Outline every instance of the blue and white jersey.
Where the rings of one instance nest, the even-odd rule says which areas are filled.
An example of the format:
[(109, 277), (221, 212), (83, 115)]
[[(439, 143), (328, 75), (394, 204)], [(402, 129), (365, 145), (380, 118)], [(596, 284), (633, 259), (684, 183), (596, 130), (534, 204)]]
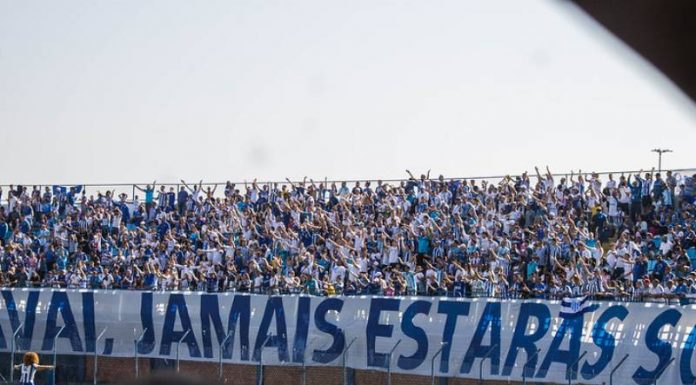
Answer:
[(22, 385), (34, 385), (34, 378), (37, 370), (35, 364), (29, 365), (21, 364), (20, 369), (20, 374), (19, 383)]

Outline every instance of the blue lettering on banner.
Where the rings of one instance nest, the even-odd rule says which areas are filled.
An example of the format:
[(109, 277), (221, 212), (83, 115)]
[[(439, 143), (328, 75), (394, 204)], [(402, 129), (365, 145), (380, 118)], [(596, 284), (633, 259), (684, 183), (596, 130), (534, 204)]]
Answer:
[[(549, 310), (547, 306), (543, 304), (526, 302), (521, 304), (520, 309), (510, 347), (504, 365), (502, 373), (503, 376), (510, 376), (516, 360), (519, 349), (524, 349), (526, 353), (526, 364), (523, 369), (526, 376), (530, 377), (534, 375), (538, 358), (536, 342), (541, 340), (549, 330), (551, 318)], [(527, 335), (526, 332), (531, 317), (536, 318), (537, 322), (536, 330), (531, 334)]]
[[(36, 310), (39, 298), (39, 291), (29, 292), (26, 304), (24, 325), (17, 341), (17, 347), (21, 350), (30, 350), (34, 327), (35, 322)], [(2, 291), (2, 295), (4, 299), (5, 305), (10, 319), (11, 333), (17, 330), (21, 324), (18, 313), (16, 304), (13, 295), (11, 291)], [(5, 341), (0, 328), (0, 337), (3, 341), (0, 341), (0, 347), (7, 348), (7, 345), (2, 345)]]
[(94, 292), (81, 292), (82, 302), (83, 322), (85, 337), (85, 352), (94, 352), (96, 348), (95, 320), (94, 307)]
[[(269, 297), (266, 303), (266, 307), (261, 322), (255, 344), (254, 353), (254, 361), (260, 361), (263, 347), (277, 347), (279, 362), (286, 362), (289, 360), (288, 353), (287, 332), (286, 327), (285, 314), (283, 306), (283, 296), (276, 296), (274, 297)], [(276, 333), (269, 338), (268, 333), (272, 318), (275, 318), (276, 324)], [(268, 337), (268, 341), (264, 344)]]
[(296, 312), (296, 326), (293, 349), (293, 363), (300, 363), (304, 362), (304, 358), (307, 342), (310, 317), (310, 297), (299, 297), (298, 300)]
[[(551, 364), (555, 362), (565, 364), (566, 379), (570, 378), (575, 379), (577, 376), (577, 360), (579, 358), (584, 315), (568, 318), (563, 318), (558, 330), (536, 375), (536, 378), (545, 378)], [(559, 348), (568, 332), (569, 334), (569, 346), (568, 350), (563, 350)]]
[(694, 325), (691, 330), (684, 344), (681, 354), (679, 365), (680, 375), (682, 384), (687, 384), (691, 385), (696, 383), (696, 377), (691, 369), (691, 361), (693, 356), (694, 348), (696, 345), (696, 325)]
[(377, 337), (389, 338), (392, 336), (394, 325), (390, 325), (380, 324), (379, 319), (382, 311), (399, 311), (400, 302), (398, 299), (386, 298), (371, 298), (370, 307), (366, 331), (367, 359), (367, 367), (387, 367), (388, 354), (376, 352), (375, 347)]
[(613, 357), (616, 344), (616, 340), (612, 334), (605, 329), (609, 321), (615, 318), (623, 321), (629, 313), (625, 306), (616, 305), (610, 307), (598, 318), (593, 327), (592, 332), (593, 343), (601, 349), (601, 353), (594, 364), (590, 364), (586, 361), (582, 366), (581, 371), (582, 377), (586, 380), (593, 379), (603, 371), (610, 363)]
[[(206, 358), (213, 358), (213, 353), (212, 338), (211, 323), (216, 335), (217, 342), (216, 346), (222, 344), (226, 336), (220, 315), (218, 297), (217, 295), (200, 295), (200, 309), (201, 331), (203, 347), (203, 356)], [(229, 347), (229, 339), (223, 349), (223, 358), (229, 358), (231, 354)]]
[(138, 353), (143, 355), (152, 353), (155, 348), (155, 333), (153, 321), (153, 293), (149, 292), (141, 293), (141, 301), (140, 316), (144, 334), (137, 345)]
[(411, 370), (416, 368), (422, 364), (426, 357), (428, 352), (428, 341), (426, 332), (420, 327), (414, 325), (413, 320), (418, 314), (428, 315), (431, 309), (432, 303), (428, 301), (419, 300), (411, 303), (404, 313), (402, 318), (401, 327), (403, 334), (413, 339), (417, 344), (417, 350), (410, 356), (401, 355), (398, 359), (397, 364), (399, 368), (406, 370)]
[[(398, 339), (404, 341), (394, 353), (392, 368), (407, 374), (430, 375), (430, 359), (442, 347), (438, 362), (432, 362), (439, 374), (467, 378), (478, 378), (478, 366), (485, 361), (482, 373), (489, 380), (520, 379), (522, 374), (541, 382), (558, 383), (570, 381), (597, 384), (608, 379), (609, 373), (628, 352), (631, 356), (614, 376), (614, 383), (644, 385), (652, 383), (657, 375), (663, 383), (690, 385), (696, 381), (696, 330), (694, 310), (688, 306), (673, 306), (605, 303), (591, 318), (583, 315), (555, 318), (561, 306), (549, 301), (478, 301), (441, 298), (268, 296), (241, 294), (110, 292), (84, 290), (10, 289), (0, 291), (0, 348), (9, 349), (11, 333), (18, 330), (16, 350), (51, 352), (57, 339), (58, 354), (112, 354), (119, 357), (133, 357), (132, 335), (145, 334), (137, 347), (138, 354), (150, 357), (172, 357), (178, 340), (188, 333), (182, 341), (181, 359), (207, 361), (218, 358), (239, 364), (263, 360), (267, 365), (304, 364), (338, 365), (349, 339), (360, 337), (355, 347), (346, 356), (346, 365), (358, 369), (387, 367), (390, 351)], [(113, 337), (96, 342), (96, 337), (106, 326)], [(590, 353), (579, 362), (580, 353), (586, 350)], [(668, 365), (674, 356), (678, 359), (675, 365)]]
[(71, 346), (73, 352), (82, 352), (82, 342), (80, 337), (78, 328), (76, 324), (68, 297), (66, 292), (53, 291), (49, 307), (47, 314), (46, 327), (42, 346), (42, 350), (52, 350), (54, 338), (59, 331), (61, 327), (57, 326), (57, 320), (58, 312), (60, 312), (65, 328), (57, 338), (66, 338), (70, 340)]
[[(165, 356), (169, 356), (171, 351), (171, 346), (173, 342), (177, 342), (183, 338), (182, 342), (185, 343), (189, 350), (190, 357), (201, 357), (199, 348), (192, 326), (188, 312), (185, 299), (183, 294), (170, 294), (164, 321), (160, 345), (159, 354)], [(177, 331), (174, 330), (177, 314), (183, 330)]]
[[(491, 375), (497, 375), (499, 371), (500, 361), (501, 325), (501, 306), (500, 302), (487, 303), (475, 332), (460, 369), (460, 373), (466, 374), (470, 372), (476, 358), (481, 358), (490, 357), (491, 363)], [(490, 326), (491, 332), (490, 345), (482, 345), (483, 339)]]
[(317, 307), (315, 311), (314, 318), (317, 329), (332, 336), (333, 341), (330, 347), (325, 350), (314, 350), (313, 355), (313, 361), (321, 363), (327, 363), (331, 362), (340, 356), (345, 345), (345, 339), (344, 332), (335, 325), (325, 321), (326, 314), (330, 311), (340, 312), (343, 307), (344, 301), (337, 298), (329, 298), (321, 302)]
[[(251, 297), (247, 295), (235, 295), (228, 319), (228, 331), (232, 331), (232, 335), (228, 341), (228, 346), (233, 347), (237, 330), (237, 324), (239, 324), (240, 356), (240, 360), (249, 361), (249, 335), (251, 311), (250, 299)], [(230, 359), (232, 358), (232, 349), (223, 350), (223, 358)], [(229, 357), (225, 355), (229, 353)]]
[(446, 344), (443, 348), (440, 359), (440, 372), (445, 373), (449, 371), (449, 360), (452, 344), (453, 335), (456, 327), (457, 319), (460, 316), (466, 316), (469, 314), (470, 304), (469, 302), (457, 301), (440, 301), (438, 307), (438, 313), (442, 314), (446, 314), (446, 320), (443, 332), (443, 338), (442, 343)]
[(672, 356), (672, 349), (670, 343), (659, 339), (659, 331), (666, 325), (675, 326), (681, 317), (681, 313), (673, 308), (665, 311), (656, 317), (646, 330), (645, 339), (645, 344), (647, 348), (658, 356), (659, 361), (654, 370), (650, 371), (646, 369), (641, 365), (633, 374), (633, 380), (640, 385), (647, 385), (653, 383), (654, 379), (666, 366)]

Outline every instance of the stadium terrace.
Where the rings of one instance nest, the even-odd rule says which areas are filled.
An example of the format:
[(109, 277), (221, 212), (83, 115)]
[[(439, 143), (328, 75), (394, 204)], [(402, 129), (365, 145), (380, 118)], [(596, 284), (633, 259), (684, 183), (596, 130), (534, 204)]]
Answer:
[(430, 173), (398, 182), (319, 183), (311, 181), (263, 184), (253, 183), (206, 186), (194, 184), (136, 186), (138, 194), (101, 193), (84, 186), (6, 186), (0, 193), (1, 287), (31, 287), (224, 292), (271, 294), (423, 296), (522, 298), (555, 298), (589, 296), (594, 299), (665, 302), (683, 300), (696, 293), (694, 175), (670, 171), (604, 175), (576, 173), (555, 176), (547, 169), (530, 175), (508, 176), (496, 181), (430, 178)]

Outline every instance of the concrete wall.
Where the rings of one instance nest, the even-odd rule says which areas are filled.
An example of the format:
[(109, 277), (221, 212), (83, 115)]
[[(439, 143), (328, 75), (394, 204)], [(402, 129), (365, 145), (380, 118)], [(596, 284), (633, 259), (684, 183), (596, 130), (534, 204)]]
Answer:
[[(223, 377), (219, 379), (219, 367), (217, 363), (181, 361), (180, 366), (180, 372), (189, 375), (195, 375), (205, 379), (211, 384), (257, 385), (258, 367), (254, 365), (242, 365), (224, 364), (223, 369)], [(98, 379), (100, 384), (111, 384), (130, 379), (134, 379), (134, 360), (130, 358), (120, 358), (100, 357), (98, 363)], [(302, 385), (302, 368), (297, 366), (266, 366), (264, 370), (264, 385)], [(343, 385), (342, 367), (309, 367), (306, 372), (306, 385)], [(349, 369), (348, 384), (357, 385), (379, 385), (386, 384), (387, 378), (386, 372)], [(399, 374), (392, 374), (392, 385), (431, 385), (431, 377)], [(174, 362), (170, 360), (164, 365), (153, 365), (155, 360), (140, 358), (139, 371), (141, 377), (160, 370), (171, 370), (175, 367)], [(455, 378), (436, 378), (436, 385), (479, 385), (478, 380)], [(84, 381), (91, 382), (93, 370), (93, 357), (84, 357), (85, 363)], [(493, 381), (485, 381), (485, 385), (521, 384), (521, 382)]]

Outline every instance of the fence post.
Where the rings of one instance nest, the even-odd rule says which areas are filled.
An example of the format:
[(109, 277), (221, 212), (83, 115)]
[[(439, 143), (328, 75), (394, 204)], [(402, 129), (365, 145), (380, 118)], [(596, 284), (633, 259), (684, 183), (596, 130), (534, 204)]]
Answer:
[(496, 345), (493, 345), (480, 361), (479, 370), (479, 385), (483, 385), (483, 377), (482, 370), (483, 364), (488, 357), (489, 359), (490, 354), (492, 353), (494, 349), (498, 347), (497, 343)]
[(270, 333), (264, 341), (260, 348), (259, 355), (259, 378), (258, 376), (259, 385), (263, 385), (264, 370), (263, 363), (263, 349), (272, 336)]
[(178, 373), (180, 369), (180, 358), (179, 354), (180, 348), (179, 350), (180, 344), (187, 336), (190, 333), (191, 329), (188, 329), (184, 335), (177, 341), (176, 358), (176, 372)]
[(394, 352), (401, 342), (402, 341), (401, 339), (397, 341), (397, 342), (393, 347), (390, 352), (388, 356), (387, 371), (387, 385), (391, 385), (391, 365), (393, 352)]
[(65, 328), (65, 324), (54, 337), (53, 340), (53, 365), (54, 367), (52, 371), (52, 385), (55, 385), (56, 381), (56, 372), (55, 368), (57, 363), (57, 339)]
[(577, 374), (577, 370), (574, 370), (574, 368), (579, 362), (579, 361), (589, 352), (585, 351), (580, 356), (572, 365), (568, 367), (567, 372), (568, 381), (568, 385), (571, 385), (572, 381), (572, 378), (573, 374)]
[(440, 349), (434, 354), (431, 360), (431, 385), (435, 385), (435, 377), (434, 362), (436, 358), (440, 355), (443, 350), (448, 344), (448, 342), (442, 342), (441, 345)]
[(148, 328), (145, 328), (138, 338), (137, 337), (134, 341), (134, 346), (135, 368), (135, 378), (137, 379), (139, 376), (139, 371), (138, 350), (138, 346), (144, 337), (146, 333), (148, 330)]
[(306, 385), (306, 348), (304, 352), (303, 351), (302, 364), (301, 384), (302, 385)]
[(107, 331), (108, 327), (105, 327), (103, 330), (95, 340), (94, 359), (93, 384), (95, 385), (97, 384), (98, 360), (98, 351), (97, 346), (99, 341), (103, 336), (106, 331)]
[(672, 357), (668, 363), (658, 372), (654, 379), (653, 384), (653, 385), (657, 385), (659, 379), (670, 365), (675, 361), (675, 357)]
[(529, 363), (536, 357), (541, 350), (542, 349), (537, 349), (535, 353), (527, 359), (522, 369), (522, 381), (523, 385), (526, 385), (526, 368)]
[(342, 356), (342, 361), (343, 381), (343, 385), (347, 385), (347, 375), (346, 360), (346, 356), (348, 351), (353, 344), (357, 339), (357, 337), (354, 337), (347, 346), (344, 350)]
[(11, 342), (11, 350), (10, 371), (10, 382), (13, 382), (14, 376), (14, 364), (16, 345), (16, 339), (17, 335), (22, 328), (23, 327), (23, 323), (21, 323), (13, 333), (13, 336)]
[(234, 330), (229, 330), (226, 336), (220, 344), (219, 349), (219, 379), (222, 379), (223, 373), (223, 346), (225, 346), (230, 337), (233, 335)]
[(629, 356), (631, 354), (626, 354), (620, 361), (612, 370), (610, 373), (609, 384), (612, 385), (613, 385), (613, 378), (614, 374), (618, 369), (625, 361)]

